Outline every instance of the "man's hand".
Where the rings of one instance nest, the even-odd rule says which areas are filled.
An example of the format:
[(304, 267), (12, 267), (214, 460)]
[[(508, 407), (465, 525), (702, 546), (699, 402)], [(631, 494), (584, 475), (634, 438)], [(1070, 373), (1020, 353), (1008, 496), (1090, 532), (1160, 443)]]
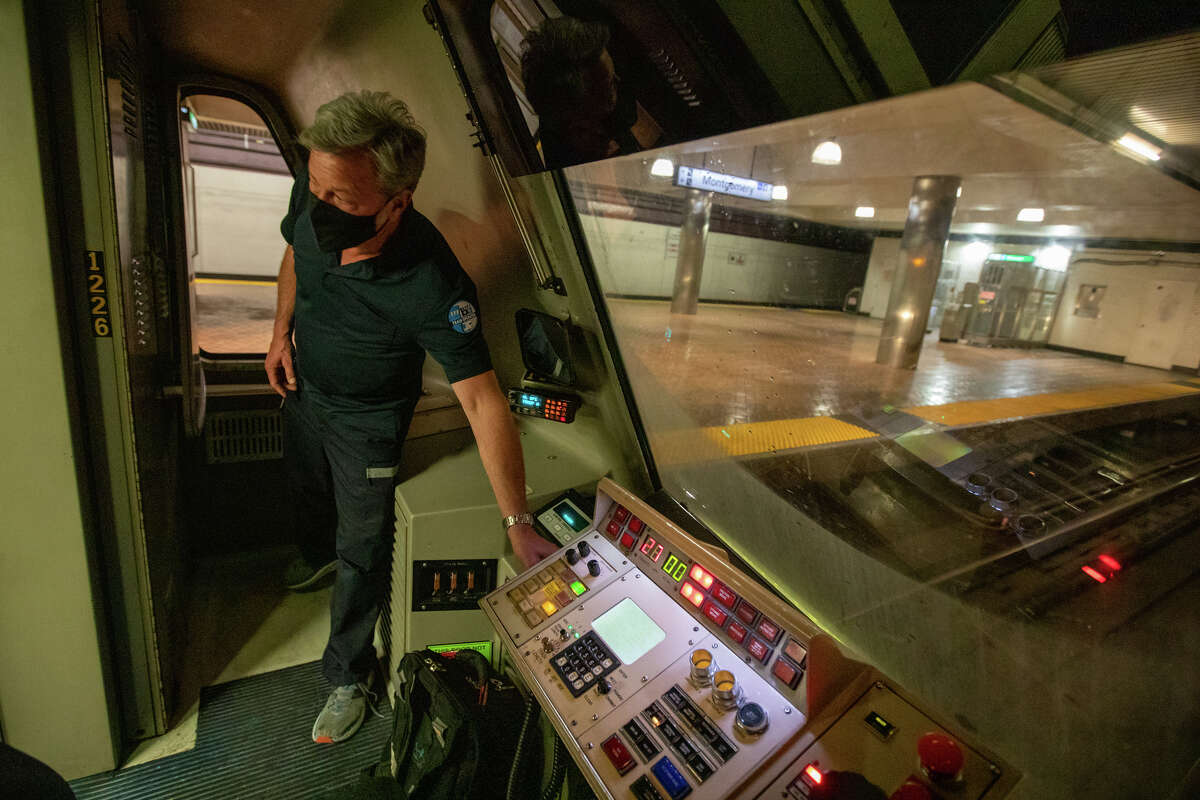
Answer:
[(265, 360), (265, 367), (271, 387), (285, 399), (288, 391), (295, 391), (297, 387), (293, 364), (293, 348), (291, 334), (274, 336)]
[(525, 524), (512, 525), (508, 530), (508, 536), (516, 555), (527, 569), (558, 549), (557, 545), (547, 540), (538, 534), (531, 525)]

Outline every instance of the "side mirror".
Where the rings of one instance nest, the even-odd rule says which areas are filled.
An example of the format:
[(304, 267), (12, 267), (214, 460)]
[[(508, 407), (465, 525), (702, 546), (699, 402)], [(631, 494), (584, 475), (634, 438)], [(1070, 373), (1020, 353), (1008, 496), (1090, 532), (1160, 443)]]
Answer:
[(570, 347), (570, 334), (567, 323), (553, 316), (530, 309), (521, 309), (516, 312), (516, 324), (523, 362), (531, 377), (542, 382), (566, 386), (574, 386), (576, 379)]

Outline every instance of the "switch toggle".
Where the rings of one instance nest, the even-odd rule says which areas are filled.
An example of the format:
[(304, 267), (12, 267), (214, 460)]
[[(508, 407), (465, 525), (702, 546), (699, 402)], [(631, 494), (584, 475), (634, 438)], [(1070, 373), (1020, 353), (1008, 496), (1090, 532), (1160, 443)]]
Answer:
[(628, 773), (637, 763), (632, 755), (620, 739), (616, 733), (601, 743), (601, 748), (620, 775)]

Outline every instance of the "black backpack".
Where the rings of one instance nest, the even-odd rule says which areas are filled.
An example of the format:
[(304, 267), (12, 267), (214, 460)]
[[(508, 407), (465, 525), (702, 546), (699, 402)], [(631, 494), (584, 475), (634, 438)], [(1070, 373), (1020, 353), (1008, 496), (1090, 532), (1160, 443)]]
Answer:
[(527, 761), (540, 766), (542, 742), (534, 721), (540, 708), (530, 697), (527, 701), (509, 680), (493, 672), (486, 658), (474, 650), (464, 650), (448, 656), (425, 650), (406, 653), (397, 669), (397, 689), (393, 713), (393, 730), (383, 762), (371, 771), (372, 777), (356, 787), (355, 797), (402, 798), (406, 800), (503, 800), (510, 791), (513, 798), (535, 797), (541, 781), (540, 769), (525, 766)]

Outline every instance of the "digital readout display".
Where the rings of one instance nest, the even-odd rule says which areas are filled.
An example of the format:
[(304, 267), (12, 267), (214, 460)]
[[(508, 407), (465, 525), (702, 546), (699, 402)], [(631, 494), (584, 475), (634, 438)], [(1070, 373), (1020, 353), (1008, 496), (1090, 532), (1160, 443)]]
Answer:
[(895, 726), (882, 717), (877, 712), (871, 711), (864, 720), (880, 737), (886, 740), (895, 732)]
[(648, 556), (653, 563), (657, 563), (663, 552), (664, 548), (662, 544), (657, 543), (656, 539), (651, 536), (647, 536), (640, 548), (641, 553)]
[(663, 571), (670, 575), (675, 582), (681, 581), (687, 571), (687, 563), (677, 558), (674, 554), (670, 554), (663, 566)]
[(524, 393), (520, 394), (520, 401), (521, 405), (526, 407), (541, 408), (543, 404), (542, 398), (536, 395)]
[(562, 520), (576, 532), (582, 531), (586, 526), (586, 521), (572, 506), (564, 501), (554, 508), (554, 513), (558, 515)]

